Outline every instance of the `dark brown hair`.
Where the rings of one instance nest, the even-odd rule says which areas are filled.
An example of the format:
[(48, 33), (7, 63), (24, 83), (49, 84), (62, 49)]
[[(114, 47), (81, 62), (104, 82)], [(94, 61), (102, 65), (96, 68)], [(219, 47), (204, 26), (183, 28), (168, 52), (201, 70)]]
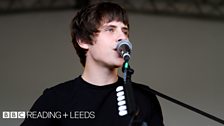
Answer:
[(92, 42), (94, 37), (99, 30), (98, 30), (100, 26), (104, 23), (107, 23), (115, 20), (116, 21), (120, 21), (122, 22), (129, 27), (129, 23), (127, 14), (125, 10), (119, 5), (114, 3), (108, 2), (103, 2), (94, 4), (90, 5), (86, 6), (88, 7), (83, 8), (79, 11), (78, 11), (76, 15), (73, 19), (71, 23), (71, 32), (72, 40), (75, 50), (76, 48), (76, 53), (77, 53), (80, 59), (81, 64), (84, 66), (85, 66), (86, 58), (86, 54), (87, 50), (80, 47), (77, 41), (78, 40), (82, 40), (88, 44), (93, 44)]

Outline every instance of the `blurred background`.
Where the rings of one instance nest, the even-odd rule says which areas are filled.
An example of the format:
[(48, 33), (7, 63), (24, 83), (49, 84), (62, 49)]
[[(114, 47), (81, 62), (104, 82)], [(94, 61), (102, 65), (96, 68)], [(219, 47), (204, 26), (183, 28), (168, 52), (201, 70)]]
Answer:
[[(131, 80), (150, 86), (153, 89), (207, 112), (224, 120), (224, 65), (224, 0), (168, 0), (109, 0), (120, 4), (126, 8), (129, 14), (131, 32), (130, 39), (133, 45), (133, 51), (130, 63), (135, 72)], [(83, 69), (76, 54), (71, 42), (70, 31), (70, 23), (76, 12), (80, 8), (90, 3), (103, 1), (105, 0), (99, 0), (91, 1), (83, 0), (0, 0), (0, 114), (0, 126), (17, 126), (24, 120), (20, 119), (2, 119), (2, 111), (28, 111), (37, 98), (41, 95), (44, 89), (74, 78), (80, 75)], [(222, 126), (222, 124), (214, 121), (177, 105), (162, 98), (158, 97), (161, 105), (164, 117), (164, 122), (166, 126)]]

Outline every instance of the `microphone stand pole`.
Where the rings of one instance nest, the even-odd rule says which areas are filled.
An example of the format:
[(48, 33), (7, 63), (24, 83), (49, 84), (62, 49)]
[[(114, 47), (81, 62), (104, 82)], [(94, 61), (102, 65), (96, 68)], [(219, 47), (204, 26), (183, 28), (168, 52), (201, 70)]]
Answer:
[(136, 106), (136, 104), (133, 91), (131, 79), (131, 76), (134, 72), (134, 70), (130, 68), (128, 61), (129, 60), (125, 60), (124, 64), (123, 65), (122, 69), (124, 76), (124, 91), (127, 103), (127, 107), (128, 113), (131, 117), (131, 119), (129, 123), (129, 126), (135, 125), (136, 126), (146, 126), (148, 125), (144, 122), (140, 122), (134, 119), (136, 119), (137, 118), (139, 111)]
[(130, 114), (136, 115), (135, 114), (137, 110), (136, 109), (136, 105), (134, 97), (133, 90), (131, 83), (131, 76), (134, 72), (134, 70), (130, 68), (129, 64), (127, 64), (129, 63), (125, 61), (123, 65), (124, 81), (124, 90), (127, 102), (128, 112)]

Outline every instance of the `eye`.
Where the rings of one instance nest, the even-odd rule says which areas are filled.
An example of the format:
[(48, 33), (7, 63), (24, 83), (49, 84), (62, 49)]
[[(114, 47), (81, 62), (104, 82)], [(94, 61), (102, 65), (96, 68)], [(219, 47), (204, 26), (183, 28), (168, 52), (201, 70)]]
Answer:
[(128, 31), (124, 31), (125, 36), (126, 35), (129, 35), (129, 32)]
[(108, 27), (110, 28), (106, 28), (105, 31), (112, 32), (114, 32), (114, 28)]
[(127, 30), (123, 30), (123, 33), (128, 36), (129, 35), (129, 31)]

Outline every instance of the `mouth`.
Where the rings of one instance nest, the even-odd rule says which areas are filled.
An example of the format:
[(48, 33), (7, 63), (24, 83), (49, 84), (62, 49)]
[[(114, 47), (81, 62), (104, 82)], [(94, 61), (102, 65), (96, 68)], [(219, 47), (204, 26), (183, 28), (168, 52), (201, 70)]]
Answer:
[(119, 58), (123, 58), (122, 57), (117, 51), (117, 49), (114, 49), (115, 52)]
[(117, 51), (117, 47), (116, 47), (112, 50)]

